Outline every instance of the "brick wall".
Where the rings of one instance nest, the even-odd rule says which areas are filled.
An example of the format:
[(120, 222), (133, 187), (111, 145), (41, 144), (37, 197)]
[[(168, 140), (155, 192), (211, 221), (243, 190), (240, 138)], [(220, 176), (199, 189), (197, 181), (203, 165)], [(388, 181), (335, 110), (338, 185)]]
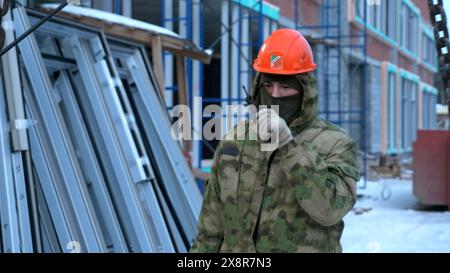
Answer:
[(317, 0), (266, 0), (266, 2), (276, 5), (280, 8), (280, 15), (289, 19), (295, 22), (295, 1), (298, 1), (298, 9), (299, 23), (303, 25), (316, 25), (320, 23), (321, 6), (321, 1)]
[(421, 14), (424, 19), (425, 22), (427, 22), (431, 24), (429, 13), (428, 4), (426, 0), (412, 0), (413, 3), (421, 10)]
[(430, 85), (434, 85), (434, 74), (427, 69), (426, 69), (421, 66), (419, 66), (419, 73), (421, 80), (422, 81)]
[(371, 34), (369, 34), (368, 37), (367, 43), (367, 47), (368, 55), (373, 58), (380, 61), (389, 60), (390, 46), (382, 42)]
[(398, 56), (398, 62), (397, 66), (404, 69), (409, 71), (413, 71), (413, 62), (412, 60), (401, 53), (399, 53)]

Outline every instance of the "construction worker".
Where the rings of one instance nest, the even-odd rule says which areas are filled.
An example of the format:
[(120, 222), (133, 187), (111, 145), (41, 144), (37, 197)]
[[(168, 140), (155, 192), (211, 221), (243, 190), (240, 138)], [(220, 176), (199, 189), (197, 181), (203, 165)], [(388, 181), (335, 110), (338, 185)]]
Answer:
[[(258, 73), (253, 83), (251, 97), (254, 105), (279, 105), (279, 114), (268, 108), (258, 111), (257, 119), (258, 126), (272, 129), (269, 135), (262, 135), (256, 140), (226, 140), (232, 138), (227, 137), (219, 143), (215, 154), (200, 216), (196, 241), (189, 252), (341, 252), (340, 238), (344, 227), (342, 218), (354, 206), (356, 198), (356, 182), (360, 179), (357, 163), (357, 145), (341, 128), (317, 117), (318, 99), (316, 80), (312, 72), (316, 69), (311, 49), (307, 41), (299, 32), (289, 29), (281, 29), (276, 31), (265, 41), (253, 66)], [(279, 137), (279, 147), (273, 151), (264, 151), (260, 150), (262, 139), (273, 137), (275, 132)], [(242, 121), (227, 135), (239, 133), (241, 127), (251, 131), (252, 121)]]

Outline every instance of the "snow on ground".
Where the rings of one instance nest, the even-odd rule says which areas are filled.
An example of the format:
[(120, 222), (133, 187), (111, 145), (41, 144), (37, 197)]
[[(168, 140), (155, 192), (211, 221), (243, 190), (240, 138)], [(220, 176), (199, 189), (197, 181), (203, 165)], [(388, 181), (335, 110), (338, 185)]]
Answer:
[[(420, 205), (412, 193), (412, 181), (384, 179), (379, 181), (367, 183), (367, 188), (358, 190), (358, 195), (363, 195), (357, 202), (355, 209), (347, 214), (344, 219), (345, 227), (341, 241), (344, 252), (443, 252), (450, 253), (450, 212), (440, 208), (426, 208)], [(391, 197), (385, 201), (381, 196), (382, 191), (385, 197)]]

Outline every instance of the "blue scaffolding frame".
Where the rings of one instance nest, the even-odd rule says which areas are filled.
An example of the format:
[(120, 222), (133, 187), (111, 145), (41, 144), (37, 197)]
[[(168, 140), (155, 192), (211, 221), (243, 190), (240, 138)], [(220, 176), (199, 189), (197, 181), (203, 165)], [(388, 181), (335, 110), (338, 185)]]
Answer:
[[(242, 51), (250, 46), (250, 50), (259, 48), (263, 42), (263, 6), (264, 0), (256, 0), (251, 7), (244, 7), (240, 0), (233, 2), (238, 5), (239, 18), (231, 23), (227, 30), (223, 35), (228, 32), (231, 36), (231, 27), (235, 24), (239, 24), (238, 28), (239, 32), (237, 42), (235, 39), (231, 38), (231, 42), (238, 46), (238, 59), (245, 58), (248, 65), (242, 68), (239, 60), (238, 63), (238, 78), (236, 83), (238, 92), (236, 97), (229, 96), (228, 98), (203, 98), (203, 81), (200, 81), (200, 94), (202, 97), (202, 110), (206, 103), (216, 103), (227, 102), (228, 104), (237, 103), (244, 103), (246, 98), (241, 96), (241, 88), (240, 84), (242, 75), (252, 73), (253, 77), (255, 72), (251, 69), (252, 62), (246, 58)], [(194, 4), (192, 0), (186, 0), (186, 17), (178, 17), (166, 18), (165, 15), (164, 5), (162, 5), (162, 19), (161, 26), (166, 27), (168, 22), (173, 22), (186, 21), (187, 33), (186, 39), (192, 40), (192, 20), (191, 15), (192, 11), (191, 7)], [(249, 44), (242, 42), (242, 19), (248, 19), (249, 21), (256, 20), (258, 23), (258, 30), (257, 41), (253, 43), (251, 35)], [(215, 13), (219, 17), (217, 12), (213, 10), (213, 9), (207, 1), (200, 0), (201, 9), (200, 26), (200, 42), (199, 46), (203, 48), (204, 44), (204, 33), (203, 14), (205, 9), (208, 9)], [(187, 96), (191, 104), (193, 99), (192, 92), (192, 60), (188, 58), (186, 61), (186, 75), (188, 80), (187, 89)], [(203, 149), (203, 145), (199, 145), (198, 156), (197, 166), (202, 169)], [(177, 84), (172, 86), (166, 86), (166, 91), (178, 92)], [(250, 11), (248, 16), (243, 15), (243, 9)], [(203, 75), (203, 65), (200, 63), (200, 75)], [(171, 53), (164, 52), (165, 56), (166, 55)]]
[[(320, 109), (319, 114), (326, 119), (338, 125), (351, 124), (358, 124), (361, 132), (360, 145), (363, 152), (363, 165), (361, 173), (363, 177), (367, 178), (367, 162), (368, 142), (367, 137), (368, 103), (367, 86), (366, 82), (367, 76), (367, 30), (365, 25), (358, 35), (341, 35), (341, 7), (338, 0), (324, 0), (321, 9), (321, 20), (320, 24), (306, 26), (299, 23), (300, 0), (294, 0), (295, 26), (296, 30), (311, 29), (321, 32), (321, 39), (325, 39), (331, 43), (325, 45), (323, 63), (323, 73), (325, 109)], [(263, 21), (264, 17), (263, 10), (263, 0), (256, 0), (252, 7), (245, 7), (242, 0), (230, 1), (238, 5), (238, 19), (230, 23), (229, 27), (221, 25), (227, 29), (221, 36), (228, 32), (232, 38), (231, 29), (234, 24), (238, 24), (238, 35), (237, 40), (230, 38), (231, 43), (238, 47), (238, 68), (234, 67), (238, 72), (237, 85), (237, 97), (230, 96), (226, 98), (202, 98), (202, 108), (209, 103), (220, 103), (225, 102), (229, 104), (244, 103), (246, 98), (241, 97), (241, 78), (243, 74), (252, 73), (252, 77), (256, 74), (251, 68), (252, 63), (245, 56), (242, 52), (250, 47), (252, 49), (259, 49), (263, 42)], [(343, 109), (342, 104), (343, 94), (341, 84), (333, 84), (333, 82), (342, 82), (341, 64), (343, 48), (353, 48), (361, 51), (363, 58), (361, 62), (362, 69), (361, 88), (361, 105), (356, 109)], [(175, 22), (186, 21), (187, 29), (187, 39), (192, 40), (192, 10), (193, 0), (186, 0), (186, 17), (180, 17), (164, 18), (164, 5), (162, 5), (162, 26), (166, 26), (166, 22)], [(243, 19), (258, 20), (258, 38), (256, 43), (251, 41), (247, 43), (242, 42), (242, 23)], [(192, 106), (192, 60), (186, 59), (186, 66), (188, 82), (187, 87), (187, 95)], [(203, 47), (203, 15), (204, 9), (209, 9), (219, 17), (215, 10), (209, 5), (208, 1), (200, 0), (201, 10), (201, 42), (200, 46)], [(202, 169), (203, 148), (200, 144), (197, 165)], [(166, 91), (178, 92), (178, 86), (166, 86)], [(337, 72), (331, 72), (332, 62), (338, 65)], [(246, 67), (241, 67), (241, 58), (246, 59), (247, 63)], [(203, 82), (200, 82), (200, 93), (203, 97)], [(330, 107), (330, 102), (338, 102), (334, 108)], [(250, 11), (248, 16), (243, 14), (243, 9)], [(360, 118), (344, 118), (344, 116), (356, 116)], [(368, 10), (364, 7), (364, 19)], [(367, 187), (365, 178), (362, 187)], [(199, 73), (203, 74), (203, 64)], [(336, 17), (330, 16), (331, 13), (336, 13)], [(364, 6), (368, 4), (364, 2)]]
[[(192, 10), (193, 0), (184, 0), (186, 3), (186, 16), (184, 17), (175, 16), (170, 18), (165, 18), (165, 8), (164, 3), (160, 6), (162, 7), (161, 14), (161, 25), (166, 28), (169, 21), (173, 23), (178, 22), (186, 22), (186, 35), (185, 39), (192, 40)], [(193, 100), (192, 91), (192, 59), (186, 58), (186, 69), (187, 85), (186, 87), (188, 102), (192, 106), (192, 98)], [(171, 86), (165, 86), (165, 91), (171, 91), (175, 93), (178, 92), (178, 86), (179, 85), (175, 84)], [(201, 9), (201, 31), (200, 44), (199, 46), (203, 47), (203, 12)], [(173, 54), (164, 50), (163, 56), (173, 55)], [(201, 81), (200, 92), (202, 96), (203, 90), (203, 84)], [(168, 110), (172, 110), (173, 106), (171, 107), (167, 107)], [(163, 58), (163, 65), (165, 65), (165, 58)], [(201, 65), (201, 75), (203, 69), (203, 65)]]
[(115, 3), (114, 7), (115, 5), (115, 12), (116, 14), (121, 15), (122, 13), (122, 1), (120, 0), (115, 0), (114, 4)]
[[(238, 49), (238, 60), (242, 58), (246, 61), (248, 65), (243, 69), (238, 61), (238, 70), (237, 90), (241, 90), (242, 86), (240, 86), (241, 78), (242, 74), (252, 73), (252, 76), (255, 76), (256, 72), (252, 68), (252, 62), (243, 55), (243, 49), (250, 47), (253, 49), (259, 49), (263, 42), (263, 17), (264, 19), (263, 10), (263, 0), (256, 0), (254, 4), (249, 8), (243, 6), (243, 0), (237, 0), (233, 2), (238, 5), (238, 15), (239, 13), (238, 20), (232, 21), (229, 27), (221, 25), (227, 29), (226, 32), (222, 33), (217, 41), (219, 41), (225, 33), (229, 33), (231, 38), (231, 31), (233, 24), (238, 24), (238, 41), (232, 38), (230, 39), (233, 44), (237, 45)], [(249, 19), (249, 21), (256, 20), (258, 21), (258, 40), (255, 44), (254, 42), (244, 43), (242, 41), (242, 19)], [(230, 104), (234, 102), (242, 103), (246, 101), (246, 98), (243, 98), (239, 95), (242, 93), (238, 92), (238, 96), (236, 97), (220, 98), (222, 97), (202, 99), (204, 103), (215, 103), (226, 102)], [(212, 8), (206, 0), (201, 0), (202, 3), (214, 13), (218, 15)], [(257, 15), (244, 16), (242, 10), (245, 9), (249, 10), (249, 14), (254, 13)]]
[[(263, 42), (263, 21), (264, 17), (263, 12), (263, 0), (256, 0), (251, 7), (243, 7), (243, 0), (238, 0), (234, 1), (238, 8), (238, 19), (231, 22), (229, 26), (225, 26), (221, 22), (221, 26), (227, 28), (215, 42), (219, 41), (224, 34), (228, 33), (231, 38), (230, 40), (232, 44), (236, 45), (238, 49), (238, 60), (237, 65), (238, 77), (236, 83), (238, 92), (237, 93), (237, 97), (229, 96), (225, 98), (218, 97), (214, 98), (202, 98), (202, 108), (209, 103), (221, 103), (225, 102), (229, 104), (240, 104), (246, 102), (246, 97), (242, 97), (240, 90), (242, 89), (241, 80), (242, 75), (252, 73), (251, 78), (255, 76), (255, 72), (252, 68), (252, 63), (250, 59), (246, 58), (242, 51), (247, 50), (251, 51), (255, 49), (259, 49)], [(251, 41), (247, 43), (242, 42), (242, 21), (247, 18), (251, 22), (256, 20), (258, 23), (258, 39), (256, 43)], [(238, 40), (233, 39), (231, 34), (232, 26), (238, 23)], [(204, 4), (204, 8), (207, 8), (220, 17), (212, 8), (207, 1), (201, 0), (201, 3)], [(200, 146), (199, 155), (199, 166), (202, 167), (202, 152), (203, 154), (202, 146)], [(243, 58), (246, 62), (246, 66), (242, 68), (240, 60)], [(248, 16), (243, 14), (244, 9), (248, 10)], [(209, 118), (203, 118), (204, 120)]]
[[(163, 2), (162, 7), (161, 15), (162, 14), (161, 25), (166, 28), (169, 21), (173, 23), (182, 21), (186, 22), (186, 35), (185, 39), (192, 40), (193, 36), (192, 27), (192, 10), (193, 5), (200, 5), (200, 30), (199, 45), (202, 49), (204, 45), (204, 18), (203, 11), (204, 13), (203, 5), (204, 1), (202, 0), (195, 1), (191, 0), (184, 0), (186, 3), (186, 17), (177, 17), (165, 18), (165, 7)], [(186, 65), (186, 70), (187, 84), (186, 89), (188, 101), (188, 105), (193, 105), (193, 61), (190, 57), (185, 59)], [(199, 63), (199, 73), (200, 77), (199, 82), (199, 94), (201, 98), (203, 98), (204, 88), (204, 84), (201, 79), (203, 74), (204, 67), (202, 63)], [(202, 158), (203, 148), (200, 143), (198, 150), (198, 156), (197, 165), (200, 170), (202, 167)], [(171, 91), (174, 93), (180, 92), (177, 84), (175, 84), (171, 86), (165, 86), (165, 91)], [(199, 179), (197, 182), (200, 189), (204, 188), (203, 187), (202, 183)], [(172, 55), (174, 54), (164, 51), (162, 56)], [(173, 105), (170, 107), (166, 107), (168, 111), (172, 110)], [(163, 58), (163, 65), (165, 65), (165, 58)], [(192, 127), (193, 131), (196, 128)]]
[[(256, 73), (252, 68), (252, 64), (251, 60), (245, 58), (242, 52), (247, 48), (254, 49), (259, 49), (263, 42), (263, 0), (256, 1), (252, 8), (249, 9), (249, 15), (245, 16), (242, 11), (244, 7), (242, 5), (241, 0), (239, 0), (238, 4), (238, 12), (239, 16), (238, 25), (238, 40), (237, 44), (238, 48), (238, 72), (237, 87), (238, 93), (237, 102), (245, 102), (246, 98), (242, 98), (240, 90), (241, 90), (242, 86), (240, 86), (241, 82), (241, 76), (244, 74), (252, 74), (252, 78)], [(257, 20), (258, 24), (258, 40), (256, 44), (251, 41), (248, 43), (242, 43), (242, 20), (248, 19), (250, 25), (253, 20)], [(243, 57), (247, 63), (247, 65), (245, 68), (241, 67), (240, 61)], [(253, 7), (257, 9), (256, 15), (251, 15)]]
[[(365, 24), (360, 33), (352, 35), (342, 35), (341, 17), (342, 15), (341, 10), (340, 0), (323, 0), (321, 8), (321, 21), (315, 25), (301, 25), (299, 21), (300, 17), (300, 0), (294, 0), (294, 6), (295, 26), (297, 30), (315, 30), (320, 37), (319, 39), (324, 41), (324, 49), (322, 61), (323, 77), (323, 88), (324, 109), (319, 109), (319, 115), (324, 118), (340, 126), (347, 124), (358, 124), (360, 131), (360, 146), (363, 152), (362, 159), (363, 167), (362, 165), (361, 175), (364, 179), (360, 188), (365, 188), (367, 184), (368, 164), (367, 160), (368, 148), (368, 98), (367, 75), (368, 62), (367, 61), (367, 28)], [(349, 109), (343, 109), (343, 104), (344, 94), (342, 91), (342, 50), (345, 48), (359, 49), (362, 55), (362, 60), (358, 65), (362, 66), (361, 75), (361, 104), (355, 107), (349, 107)], [(367, 1), (364, 1), (364, 21), (367, 17)], [(331, 71), (333, 65), (337, 65), (337, 70)], [(337, 101), (334, 107), (330, 105)], [(351, 118), (357, 115), (357, 119)]]

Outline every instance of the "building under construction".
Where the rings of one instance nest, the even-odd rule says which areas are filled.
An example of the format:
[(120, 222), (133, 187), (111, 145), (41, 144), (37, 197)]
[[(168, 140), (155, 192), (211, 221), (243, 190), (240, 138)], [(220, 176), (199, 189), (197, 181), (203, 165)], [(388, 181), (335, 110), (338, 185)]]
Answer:
[[(0, 112), (1, 175), (0, 194), (1, 252), (186, 252), (194, 239), (202, 200), (200, 178), (208, 174), (216, 142), (203, 140), (172, 142), (170, 113), (177, 104), (193, 105), (199, 97), (202, 109), (211, 104), (225, 105), (244, 104), (255, 74), (252, 65), (264, 40), (276, 29), (290, 28), (299, 30), (309, 42), (315, 55), (319, 93), (320, 116), (346, 129), (359, 145), (362, 176), (367, 176), (368, 156), (410, 155), (418, 129), (433, 129), (436, 125), (436, 105), (440, 97), (434, 83), (438, 65), (434, 34), (425, 0), (320, 0), (81, 0), (82, 7), (67, 6), (2, 57)], [(17, 1), (3, 20), (7, 45), (57, 8), (62, 1)], [(208, 119), (194, 113), (194, 134), (202, 131), (202, 126)], [(192, 170), (185, 159), (187, 153), (191, 159)]]
[[(106, 11), (134, 18), (172, 30), (201, 48), (212, 50), (213, 54), (211, 64), (205, 66), (199, 61), (186, 58), (187, 85), (186, 90), (189, 102), (195, 97), (202, 97), (204, 106), (210, 103), (242, 103), (246, 96), (242, 86), (250, 86), (254, 73), (251, 66), (260, 46), (273, 30), (280, 28), (297, 28), (309, 40), (319, 66), (317, 74), (321, 101), (321, 116), (347, 129), (354, 139), (358, 140), (363, 151), (374, 155), (399, 154), (411, 152), (416, 130), (420, 128), (429, 129), (434, 128), (436, 119), (434, 110), (438, 95), (434, 83), (434, 75), (438, 72), (433, 30), (426, 1), (412, 0), (390, 1), (294, 0), (260, 1), (233, 0), (229, 1), (215, 0), (207, 1), (191, 0), (139, 1), (94, 1), (82, 1), (84, 6)], [(176, 78), (176, 61), (171, 53), (165, 52), (163, 56), (163, 81), (166, 105), (169, 110), (178, 102), (178, 86)], [(212, 154), (201, 141), (193, 141), (192, 146), (193, 165), (203, 168), (209, 164), (201, 160), (212, 158)], [(30, 1), (29, 5), (38, 5), (42, 1)]]

